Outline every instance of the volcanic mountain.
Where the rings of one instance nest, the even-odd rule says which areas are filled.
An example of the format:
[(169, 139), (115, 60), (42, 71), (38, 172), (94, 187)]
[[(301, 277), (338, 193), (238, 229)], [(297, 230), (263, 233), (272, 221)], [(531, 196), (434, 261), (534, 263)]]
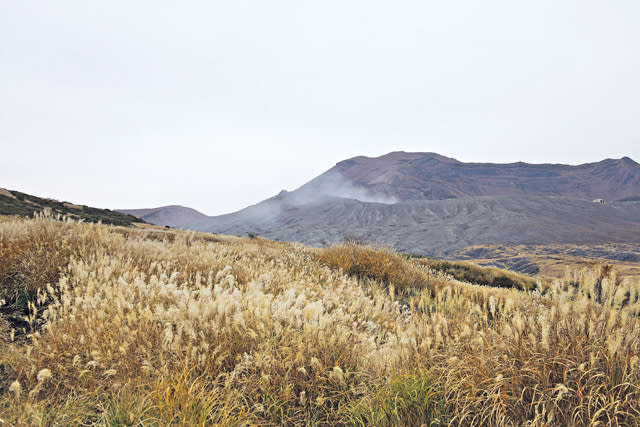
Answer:
[[(512, 244), (589, 243), (604, 242), (640, 242), (640, 165), (627, 157), (617, 160), (608, 159), (595, 163), (579, 165), (513, 163), (509, 164), (465, 163), (433, 153), (416, 153), (394, 152), (380, 157), (372, 158), (360, 156), (337, 163), (334, 167), (292, 192), (283, 191), (276, 196), (232, 214), (203, 218), (197, 215), (192, 222), (182, 222), (184, 228), (228, 234), (255, 234), (278, 240), (287, 240), (316, 245), (339, 242), (349, 237), (390, 245), (401, 251), (430, 255), (442, 255), (470, 245), (505, 243)], [(169, 224), (169, 211), (165, 208), (163, 222)], [(604, 199), (604, 203), (593, 203), (594, 199)], [(154, 222), (153, 217), (143, 216), (148, 221)]]
[(434, 200), (483, 196), (552, 196), (591, 200), (601, 198), (609, 200), (625, 200), (631, 198), (640, 198), (640, 165), (627, 157), (618, 160), (608, 159), (598, 162), (574, 166), (558, 164), (531, 164), (520, 162), (508, 164), (480, 163), (465, 163), (433, 153), (417, 153), (394, 152), (375, 158), (360, 156), (337, 163), (333, 168), (311, 181), (300, 189), (312, 188), (341, 189), (339, 183), (345, 183), (377, 198), (401, 201)]

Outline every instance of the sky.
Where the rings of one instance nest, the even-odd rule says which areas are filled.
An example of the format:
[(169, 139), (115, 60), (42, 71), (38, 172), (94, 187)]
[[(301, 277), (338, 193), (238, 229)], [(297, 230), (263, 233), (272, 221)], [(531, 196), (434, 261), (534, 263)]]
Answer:
[(295, 189), (340, 161), (358, 155), (377, 156), (393, 151), (434, 152), (468, 162), (583, 163), (628, 156), (640, 163), (640, 4), (637, 0), (435, 1), (302, 1), (119, 1), (5, 1), (0, 1), (0, 187), (101, 208), (144, 208), (180, 203), (210, 215), (233, 212), (283, 191)]

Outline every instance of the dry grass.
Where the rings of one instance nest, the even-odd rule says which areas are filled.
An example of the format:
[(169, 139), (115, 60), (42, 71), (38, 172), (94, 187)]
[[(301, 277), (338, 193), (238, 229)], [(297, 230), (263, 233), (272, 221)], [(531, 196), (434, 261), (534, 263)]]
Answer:
[(59, 268), (65, 264), (74, 252), (82, 249), (89, 241), (90, 237), (86, 235), (82, 236), (75, 233), (75, 241), (69, 241), (70, 230), (76, 228), (76, 224), (69, 221), (63, 222), (57, 222), (42, 218), (32, 223), (22, 223), (7, 218), (0, 236), (0, 299), (17, 307), (25, 307), (28, 300), (35, 300), (37, 289), (48, 283), (57, 283), (59, 276)]
[(590, 264), (615, 263), (617, 274), (627, 276), (640, 276), (640, 262), (634, 262), (631, 258), (624, 261), (613, 259), (616, 255), (623, 255), (628, 254), (637, 256), (640, 243), (601, 243), (592, 245), (580, 244), (521, 245), (478, 245), (460, 249), (451, 256), (460, 259), (466, 259), (476, 264), (487, 265), (498, 264), (509, 265), (509, 260), (525, 259), (534, 264), (540, 269), (538, 275), (553, 278), (563, 278), (568, 271), (579, 270)]
[(458, 281), (385, 250), (349, 245), (323, 250), (256, 239), (240, 239), (178, 231), (140, 230), (58, 221), (42, 217), (31, 220), (0, 221), (0, 289), (7, 305), (17, 305), (22, 285), (27, 303), (28, 335), (19, 340), (11, 336), (11, 320), (0, 319), (0, 418), (8, 425), (432, 425), (638, 425), (640, 421), (640, 283), (598, 266), (555, 281), (542, 293), (476, 286)]
[(492, 287), (513, 288), (523, 290), (532, 290), (539, 287), (539, 281), (529, 276), (492, 267), (483, 267), (469, 262), (461, 261), (447, 261), (424, 258), (419, 258), (414, 261), (433, 270), (440, 271), (450, 275), (458, 280)]
[(382, 247), (373, 248), (353, 242), (339, 244), (319, 251), (317, 251), (317, 260), (335, 270), (341, 271), (362, 281), (370, 280), (391, 288), (392, 293), (409, 293), (414, 294), (416, 290), (423, 289), (433, 281), (434, 276), (428, 274), (417, 265), (407, 262), (405, 258), (389, 249)]
[(8, 197), (12, 199), (13, 199), (17, 198), (9, 191), (5, 189), (1, 188), (0, 189), (0, 195), (2, 195)]

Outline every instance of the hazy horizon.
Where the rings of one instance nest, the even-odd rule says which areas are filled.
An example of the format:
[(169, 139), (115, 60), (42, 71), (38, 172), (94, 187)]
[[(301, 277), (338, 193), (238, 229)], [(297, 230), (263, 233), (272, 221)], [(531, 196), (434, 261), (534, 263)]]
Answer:
[(583, 1), (515, 3), (509, 1), (428, 3), (413, 1), (395, 3), (363, 1), (310, 4), (290, 1), (174, 4), (166, 2), (113, 2), (97, 4), (78, 1), (3, 3), (0, 7), (0, 187), (96, 207), (115, 209), (149, 208), (175, 204), (191, 207), (209, 215), (232, 212), (303, 184), (347, 158), (363, 155), (373, 157), (393, 151), (433, 152), (465, 162), (582, 164), (626, 156), (640, 162), (640, 51), (636, 48), (640, 35), (640, 3)]

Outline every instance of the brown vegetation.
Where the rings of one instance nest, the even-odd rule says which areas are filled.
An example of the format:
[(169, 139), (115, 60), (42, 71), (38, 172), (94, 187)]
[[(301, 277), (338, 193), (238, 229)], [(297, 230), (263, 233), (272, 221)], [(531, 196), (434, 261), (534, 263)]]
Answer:
[(615, 263), (616, 269), (619, 275), (630, 276), (640, 276), (640, 242), (634, 243), (566, 244), (528, 245), (508, 245), (500, 244), (471, 246), (461, 249), (450, 255), (454, 259), (468, 260), (473, 263), (484, 265), (495, 265), (499, 267), (517, 271), (521, 271), (529, 266), (534, 266), (539, 270), (538, 274), (542, 276), (560, 278), (572, 270), (579, 270), (592, 263)]
[(551, 283), (540, 292), (471, 285), (386, 250), (349, 245), (321, 250), (296, 245), (178, 231), (140, 230), (59, 221), (41, 217), (31, 220), (11, 219), (0, 223), (0, 291), (7, 307), (20, 304), (19, 286), (23, 286), (27, 300), (27, 334), (17, 339), (12, 321), (0, 313), (0, 418), (8, 425), (301, 425), (584, 425), (588, 424), (637, 425), (640, 419), (640, 283), (634, 279), (617, 277), (616, 273), (596, 266)]
[(425, 258), (420, 258), (415, 261), (434, 270), (448, 274), (458, 280), (476, 284), (494, 287), (513, 288), (523, 290), (532, 290), (538, 287), (538, 281), (528, 276), (492, 267), (485, 267), (479, 266), (470, 262), (460, 261), (447, 261)]
[(145, 221), (136, 217), (107, 209), (102, 209), (79, 205), (47, 198), (42, 198), (19, 192), (0, 189), (0, 215), (29, 217), (46, 212), (53, 215), (64, 215), (79, 220), (90, 222), (99, 222), (107, 224), (126, 226), (131, 226), (138, 223), (144, 223)]
[(354, 242), (347, 242), (317, 251), (317, 259), (331, 268), (341, 271), (362, 281), (367, 280), (373, 281), (399, 292), (403, 293), (410, 292), (425, 288), (429, 283), (434, 281), (434, 277), (413, 263), (407, 262), (405, 258), (387, 248), (381, 247), (374, 248)]

